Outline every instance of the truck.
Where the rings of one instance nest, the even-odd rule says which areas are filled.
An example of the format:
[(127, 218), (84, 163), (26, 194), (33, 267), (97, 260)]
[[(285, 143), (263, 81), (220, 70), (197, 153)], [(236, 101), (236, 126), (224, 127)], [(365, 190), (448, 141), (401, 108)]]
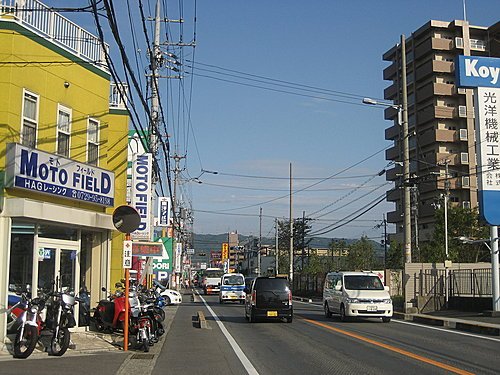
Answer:
[(223, 269), (217, 268), (208, 268), (203, 271), (202, 283), (202, 287), (205, 295), (213, 294), (217, 294), (220, 292), (220, 288), (221, 278), (224, 273)]

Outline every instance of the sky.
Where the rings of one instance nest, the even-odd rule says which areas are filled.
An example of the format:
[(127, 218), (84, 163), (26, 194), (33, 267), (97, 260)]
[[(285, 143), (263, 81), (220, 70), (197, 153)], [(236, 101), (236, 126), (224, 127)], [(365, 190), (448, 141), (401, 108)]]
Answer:
[[(311, 218), (312, 232), (322, 233), (327, 226), (339, 228), (322, 235), (334, 238), (370, 238), (380, 241), (383, 231), (376, 225), (381, 223), (386, 212), (395, 210), (392, 203), (383, 201), (350, 223), (345, 223), (374, 204), (393, 184), (388, 184), (382, 171), (391, 167), (385, 159), (385, 149), (392, 145), (384, 139), (384, 130), (392, 124), (383, 118), (383, 108), (361, 104), (363, 96), (383, 100), (383, 90), (391, 83), (383, 80), (383, 69), (390, 64), (382, 60), (382, 54), (399, 42), (402, 33), (407, 37), (431, 19), (451, 21), (464, 18), (463, 0), (385, 0), (315, 1), (279, 0), (196, 0), (174, 1), (162, 0), (162, 7), (167, 5), (169, 19), (180, 19), (178, 4), (183, 3), (184, 24), (168, 23), (168, 33), (163, 24), (162, 39), (191, 41), (196, 34), (196, 47), (184, 47), (175, 54), (182, 58), (184, 78), (180, 80), (163, 78), (159, 84), (172, 153), (180, 156), (178, 197), (184, 205), (192, 208), (194, 233), (217, 234), (233, 231), (246, 235), (274, 237), (274, 220), (290, 217), (289, 172), (292, 165), (292, 209), (294, 218)], [(114, 1), (123, 43), (140, 76), (144, 76), (147, 47), (141, 37), (142, 25), (139, 20), (138, 1)], [(500, 0), (467, 0), (466, 17), (472, 25), (489, 26), (499, 21)], [(95, 23), (88, 14), (69, 12), (64, 15), (95, 34)], [(153, 16), (153, 0), (143, 0), (145, 16)], [(119, 62), (118, 48), (107, 31), (112, 56)], [(68, 6), (68, 1), (46, 0), (45, 4), (57, 7)], [(71, 6), (87, 6), (87, 1), (73, 0)], [(183, 88), (181, 100), (178, 94), (179, 86)], [(126, 3), (132, 11), (129, 18)], [(133, 43), (134, 32), (138, 42)]]

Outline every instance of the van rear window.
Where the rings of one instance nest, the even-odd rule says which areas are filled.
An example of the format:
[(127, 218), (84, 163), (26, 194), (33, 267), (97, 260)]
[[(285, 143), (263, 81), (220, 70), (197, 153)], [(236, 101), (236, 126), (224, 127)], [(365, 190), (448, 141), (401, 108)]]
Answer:
[(235, 275), (230, 275), (232, 276), (227, 276), (223, 278), (223, 284), (226, 285), (244, 285), (244, 280), (243, 276)]
[(363, 275), (345, 275), (344, 277), (345, 289), (352, 290), (384, 290), (384, 287), (380, 280), (379, 276)]
[(255, 289), (261, 290), (278, 291), (288, 291), (289, 289), (289, 285), (287, 280), (282, 278), (268, 279), (262, 278), (264, 279), (257, 279), (255, 283)]

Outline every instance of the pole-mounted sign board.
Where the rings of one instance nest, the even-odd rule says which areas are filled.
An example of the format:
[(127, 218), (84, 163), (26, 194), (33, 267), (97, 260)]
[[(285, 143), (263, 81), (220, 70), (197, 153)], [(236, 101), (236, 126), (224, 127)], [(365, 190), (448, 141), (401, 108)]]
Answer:
[(474, 56), (459, 56), (456, 65), (458, 86), (474, 88), (475, 107), (474, 108), (476, 136), (477, 173), (478, 181), (478, 194), (480, 213), (487, 223), (494, 226), (500, 225), (500, 177), (500, 59)]

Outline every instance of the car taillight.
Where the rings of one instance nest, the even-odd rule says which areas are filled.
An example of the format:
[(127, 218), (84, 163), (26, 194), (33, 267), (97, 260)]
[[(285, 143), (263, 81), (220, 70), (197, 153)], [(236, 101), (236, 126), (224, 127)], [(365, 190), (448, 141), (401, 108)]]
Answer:
[(290, 290), (288, 294), (289, 296), (289, 305), (292, 305), (292, 293)]
[(256, 290), (252, 291), (252, 294), (251, 299), (252, 303), (255, 304), (256, 302), (256, 291), (254, 291)]

